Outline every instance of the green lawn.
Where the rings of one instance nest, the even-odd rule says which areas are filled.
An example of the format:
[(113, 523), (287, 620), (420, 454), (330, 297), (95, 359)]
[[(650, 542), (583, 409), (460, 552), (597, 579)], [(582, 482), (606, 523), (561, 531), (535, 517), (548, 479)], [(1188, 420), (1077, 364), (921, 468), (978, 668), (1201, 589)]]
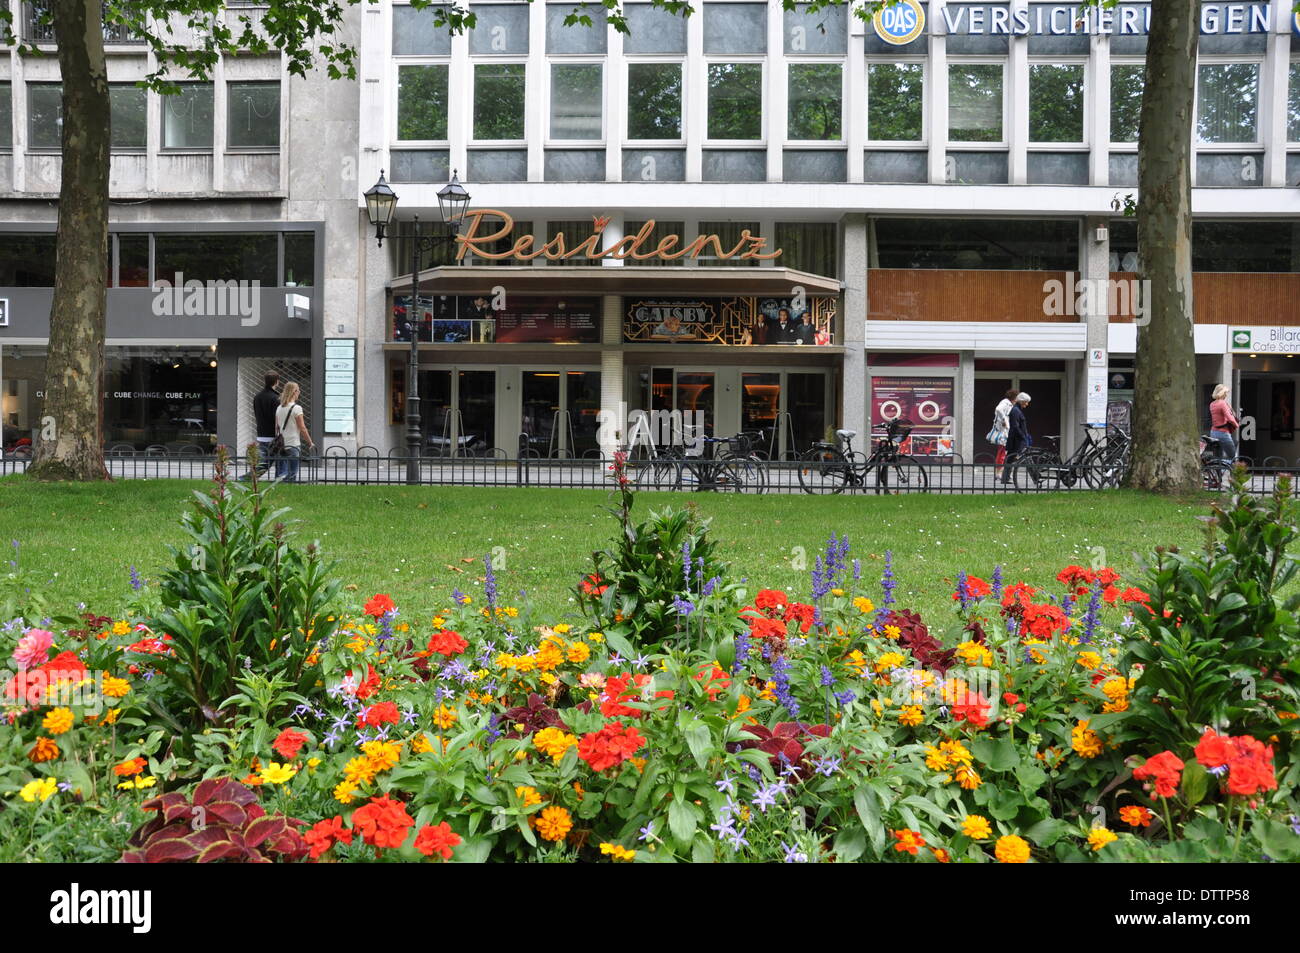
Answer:
[[(848, 534), (866, 579), (879, 579), (885, 549), (893, 549), (900, 601), (930, 616), (946, 605), (955, 572), (963, 570), (986, 577), (1001, 562), (1006, 580), (1048, 584), (1062, 565), (1099, 559), (1127, 574), (1137, 569), (1139, 556), (1159, 544), (1196, 545), (1205, 501), (1176, 502), (1123, 490), (1092, 494), (985, 496), (826, 497), (648, 493), (638, 497), (637, 509), (692, 503), (713, 520), (713, 532), (740, 578), (806, 595), (809, 587), (808, 569), (795, 568), (802, 546), (808, 568), (831, 533)], [(575, 612), (568, 590), (589, 566), (589, 551), (603, 545), (614, 527), (604, 491), (485, 489), (446, 487), (296, 487), (277, 488), (278, 504), (292, 506), (301, 538), (319, 540), (359, 599), (380, 591), (391, 593), (408, 618), (426, 616), (446, 605), (452, 589), (482, 590), (482, 555), (502, 546), (505, 567), (496, 574), (503, 601), (525, 588), (543, 616), (557, 622)], [(133, 564), (146, 579), (155, 578), (167, 559), (167, 544), (181, 542), (177, 520), (190, 493), (206, 484), (167, 480), (48, 486), (17, 477), (0, 480), (0, 541), (18, 540), (23, 564), (54, 603), (72, 608), (80, 602), (103, 614), (115, 614), (130, 596), (129, 569)]]

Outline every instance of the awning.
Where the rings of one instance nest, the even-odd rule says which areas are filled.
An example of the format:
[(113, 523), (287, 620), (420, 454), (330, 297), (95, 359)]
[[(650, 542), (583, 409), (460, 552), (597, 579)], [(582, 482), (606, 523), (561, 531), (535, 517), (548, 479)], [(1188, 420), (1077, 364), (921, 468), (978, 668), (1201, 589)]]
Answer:
[[(785, 268), (749, 268), (609, 266), (443, 266), (420, 271), (420, 291), (431, 294), (483, 294), (499, 284), (515, 295), (586, 294), (636, 294), (714, 296), (737, 295), (790, 295), (799, 287), (808, 295), (838, 294), (842, 288), (840, 280)], [(410, 293), (411, 278), (409, 274), (394, 279), (388, 286), (393, 293)]]

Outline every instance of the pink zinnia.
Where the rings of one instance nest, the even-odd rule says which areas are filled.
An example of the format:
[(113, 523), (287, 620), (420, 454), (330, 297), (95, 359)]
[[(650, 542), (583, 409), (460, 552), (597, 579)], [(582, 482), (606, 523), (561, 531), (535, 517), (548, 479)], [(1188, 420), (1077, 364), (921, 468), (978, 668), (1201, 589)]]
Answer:
[(27, 669), (34, 668), (45, 663), (48, 659), (48, 655), (53, 641), (53, 634), (49, 631), (37, 629), (29, 629), (20, 639), (12, 655), (13, 659), (21, 669)]

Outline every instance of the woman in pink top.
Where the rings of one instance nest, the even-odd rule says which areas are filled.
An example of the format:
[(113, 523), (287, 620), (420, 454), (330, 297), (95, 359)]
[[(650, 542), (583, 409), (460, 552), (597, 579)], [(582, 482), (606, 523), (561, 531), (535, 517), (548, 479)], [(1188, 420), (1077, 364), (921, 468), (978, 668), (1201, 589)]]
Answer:
[(1210, 410), (1212, 427), (1209, 434), (1220, 444), (1220, 457), (1232, 462), (1237, 457), (1234, 436), (1240, 426), (1227, 401), (1229, 390), (1225, 385), (1219, 384), (1213, 389)]

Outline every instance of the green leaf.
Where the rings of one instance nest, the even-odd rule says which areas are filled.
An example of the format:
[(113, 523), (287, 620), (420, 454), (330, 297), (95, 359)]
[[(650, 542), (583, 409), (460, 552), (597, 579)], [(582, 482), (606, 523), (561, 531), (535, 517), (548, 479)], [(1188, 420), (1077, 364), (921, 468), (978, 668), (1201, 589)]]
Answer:
[(1016, 776), (1023, 793), (1027, 795), (1035, 793), (1047, 780), (1047, 773), (1034, 764), (1025, 763), (1020, 765), (1016, 770)]
[(870, 787), (862, 786), (854, 792), (854, 806), (866, 833), (877, 855), (882, 854), (886, 843), (884, 827), (881, 820), (879, 801), (874, 791)]
[(693, 837), (699, 821), (699, 812), (695, 805), (683, 800), (675, 798), (670, 804), (668, 813), (669, 827), (674, 837), (679, 843), (684, 845), (689, 843)]
[(698, 836), (692, 842), (692, 861), (695, 863), (714, 863), (716, 858), (713, 843), (708, 837), (702, 836)]
[(1283, 824), (1272, 820), (1256, 820), (1251, 827), (1252, 834), (1267, 855), (1275, 861), (1284, 862), (1294, 862), (1300, 860), (1300, 837)]
[(711, 734), (707, 725), (697, 722), (686, 729), (684, 733), (688, 746), (695, 760), (701, 769), (706, 768), (711, 754)]
[(1020, 757), (1013, 744), (1008, 738), (993, 739), (984, 737), (977, 739), (970, 744), (970, 749), (974, 756), (991, 770), (996, 771), (1003, 771), (1012, 770), (1020, 764)]
[(1198, 762), (1193, 760), (1186, 763), (1182, 776), (1181, 787), (1181, 793), (1186, 803), (1190, 806), (1195, 806), (1203, 800), (1209, 788), (1210, 776), (1206, 769)]
[(1026, 803), (1025, 799), (1018, 791), (1001, 790), (990, 801), (988, 807), (990, 814), (999, 820), (1008, 821), (1015, 817)]
[(1050, 847), (1073, 829), (1071, 825), (1059, 819), (1049, 818), (1037, 823), (1025, 830), (1023, 836), (1044, 848)]
[(859, 859), (866, 850), (867, 843), (864, 831), (859, 827), (851, 827), (842, 830), (838, 833), (833, 843), (833, 851), (838, 862), (850, 863)]

